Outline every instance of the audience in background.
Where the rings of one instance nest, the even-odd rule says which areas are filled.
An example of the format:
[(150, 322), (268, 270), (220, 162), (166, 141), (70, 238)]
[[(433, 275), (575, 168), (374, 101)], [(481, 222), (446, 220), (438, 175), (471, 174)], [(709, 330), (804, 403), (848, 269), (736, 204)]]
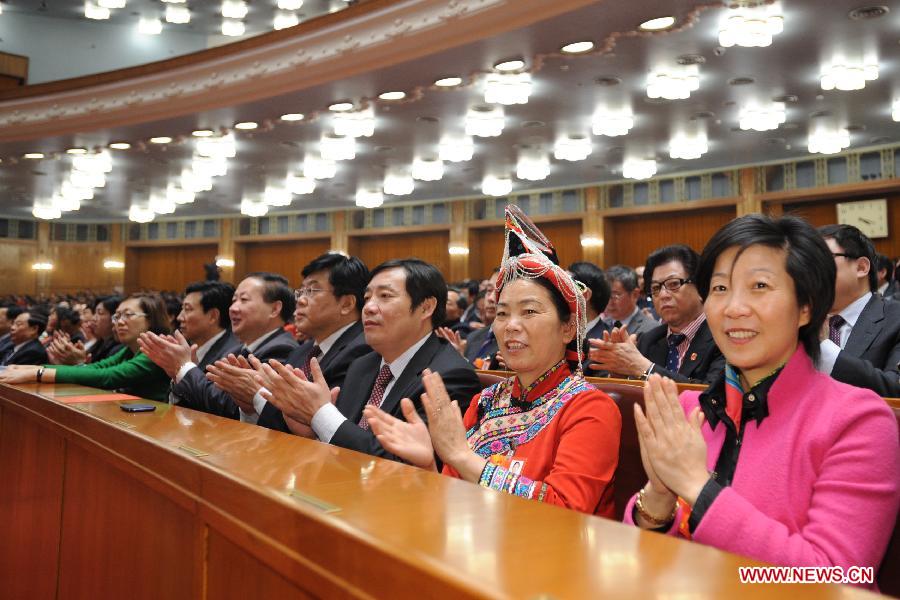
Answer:
[(891, 301), (895, 299), (894, 292), (890, 287), (894, 280), (894, 275), (895, 269), (893, 261), (885, 255), (880, 254), (876, 254), (875, 262), (876, 266), (877, 282), (877, 291), (885, 301)]
[(639, 286), (642, 282), (642, 277), (640, 283), (634, 270), (624, 265), (614, 265), (606, 270), (606, 277), (611, 287), (610, 300), (605, 309), (606, 320), (609, 330), (625, 327), (628, 333), (636, 335), (638, 340), (646, 332), (658, 326), (658, 322), (639, 309), (638, 303), (642, 296), (643, 291)]
[(872, 242), (858, 229), (849, 225), (829, 225), (819, 229), (834, 258), (837, 270), (834, 300), (828, 321), (821, 331), (821, 358), (818, 365), (821, 370), (839, 381), (874, 390), (883, 396), (900, 396), (900, 307), (900, 303), (886, 302), (877, 291), (877, 275), (874, 267), (876, 254)]
[(39, 339), (46, 328), (48, 317), (37, 308), (30, 308), (19, 313), (12, 322), (10, 330), (10, 340), (13, 346), (0, 365), (27, 365), (42, 364), (47, 362), (47, 353)]
[(8, 354), (11, 353), (14, 345), (11, 338), (11, 330), (12, 324), (16, 317), (22, 312), (23, 309), (11, 303), (0, 308), (0, 362), (1, 364)]
[(496, 356), (498, 349), (497, 339), (491, 326), (495, 320), (497, 309), (495, 293), (479, 292), (475, 303), (480, 305), (479, 311), (482, 316), (483, 327), (473, 331), (458, 349), (463, 353), (464, 357), (478, 369), (490, 370), (499, 368)]

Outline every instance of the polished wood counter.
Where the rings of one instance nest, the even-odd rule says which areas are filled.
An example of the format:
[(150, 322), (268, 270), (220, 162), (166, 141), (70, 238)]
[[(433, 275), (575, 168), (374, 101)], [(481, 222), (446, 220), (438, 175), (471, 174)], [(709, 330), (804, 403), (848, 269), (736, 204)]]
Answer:
[(66, 402), (67, 398), (95, 391), (72, 385), (0, 386), (0, 598), (343, 598), (595, 598), (850, 597), (866, 593), (841, 586), (741, 585), (737, 566), (760, 564), (742, 557), (594, 517), (493, 492), (465, 482), (323, 444), (165, 404), (152, 413), (124, 413), (115, 402)]

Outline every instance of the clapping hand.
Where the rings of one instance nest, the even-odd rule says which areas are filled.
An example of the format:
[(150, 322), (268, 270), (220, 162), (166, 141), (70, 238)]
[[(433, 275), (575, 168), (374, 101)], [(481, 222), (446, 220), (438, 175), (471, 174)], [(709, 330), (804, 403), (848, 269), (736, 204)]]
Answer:
[(363, 413), (368, 422), (370, 428), (378, 440), (385, 449), (413, 465), (430, 470), (436, 470), (436, 464), (434, 458), (434, 452), (428, 427), (418, 414), (412, 401), (408, 398), (402, 398), (400, 404), (405, 421), (397, 418), (370, 404), (365, 407)]
[[(244, 358), (228, 354), (228, 356), (208, 366), (206, 376), (215, 386), (226, 392), (245, 413), (256, 413), (253, 404), (253, 399), (260, 388), (255, 372)], [(241, 366), (238, 358), (244, 361), (245, 367)]]
[(439, 327), (434, 331), (437, 336), (445, 339), (463, 356), (465, 356), (466, 340), (461, 337), (459, 333), (447, 327)]
[(191, 361), (196, 362), (196, 355), (197, 345), (190, 345), (179, 330), (173, 335), (160, 335), (150, 332), (145, 332), (140, 335), (138, 342), (141, 351), (156, 364), (165, 371), (170, 378), (174, 379), (183, 365)]
[(312, 381), (308, 380), (301, 369), (284, 365), (274, 360), (262, 364), (253, 356), (250, 361), (256, 370), (257, 382), (266, 389), (259, 391), (263, 398), (281, 411), (287, 420), (288, 417), (303, 424), (309, 425), (316, 412), (324, 405), (336, 400), (340, 388), (329, 389), (317, 359), (313, 358), (310, 364)]

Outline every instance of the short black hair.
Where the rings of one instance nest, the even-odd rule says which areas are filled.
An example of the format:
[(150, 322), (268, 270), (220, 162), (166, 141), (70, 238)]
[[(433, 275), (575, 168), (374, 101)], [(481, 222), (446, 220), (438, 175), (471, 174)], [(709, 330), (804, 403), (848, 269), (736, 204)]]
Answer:
[(468, 303), (466, 297), (463, 293), (462, 289), (458, 287), (454, 286), (447, 286), (448, 296), (451, 291), (458, 293), (456, 304), (461, 311), (465, 311), (468, 306)]
[(365, 289), (370, 278), (368, 269), (362, 260), (354, 256), (348, 256), (335, 252), (328, 252), (314, 259), (302, 269), (301, 275), (305, 278), (313, 273), (327, 270), (329, 274), (329, 283), (332, 287), (336, 298), (347, 295), (352, 295), (356, 301), (356, 311), (361, 313), (364, 302)]
[(474, 298), (478, 295), (479, 291), (479, 283), (481, 282), (471, 279), (467, 279), (460, 284), (460, 287), (465, 290), (470, 297)]
[(204, 314), (215, 308), (219, 310), (219, 326), (230, 331), (231, 325), (229, 314), (229, 309), (233, 299), (235, 289), (232, 284), (225, 282), (208, 280), (195, 282), (190, 284), (186, 287), (185, 294), (198, 293), (202, 296), (200, 300)]
[(596, 265), (592, 263), (584, 261), (580, 261), (571, 264), (568, 269), (575, 280), (585, 285), (592, 293), (590, 300), (591, 307), (598, 313), (602, 313), (605, 309), (608, 303), (611, 293), (610, 285), (607, 281), (603, 271)]
[(13, 320), (19, 315), (26, 311), (20, 306), (13, 304), (11, 304), (4, 307), (8, 310), (6, 314), (9, 321)]
[(282, 308), (280, 314), (281, 319), (286, 323), (292, 320), (295, 307), (295, 300), (293, 291), (290, 287), (287, 278), (279, 274), (268, 272), (253, 272), (246, 275), (245, 279), (254, 278), (262, 281), (264, 285), (263, 298), (266, 302), (272, 304), (278, 301), (282, 301)]
[(29, 327), (37, 327), (38, 331), (38, 335), (40, 335), (45, 331), (48, 321), (48, 314), (46, 310), (39, 307), (34, 307), (30, 309), (23, 309), (21, 314), (26, 312), (28, 315), (27, 323)]
[(426, 299), (432, 297), (436, 299), (436, 306), (431, 318), (432, 327), (436, 328), (442, 325), (446, 319), (447, 284), (439, 270), (433, 265), (416, 258), (405, 258), (385, 261), (374, 268), (371, 272), (370, 282), (378, 273), (391, 269), (400, 268), (404, 270), (406, 275), (405, 288), (411, 299), (411, 309), (416, 309)]
[(864, 258), (868, 259), (870, 266), (868, 277), (871, 291), (877, 291), (877, 271), (875, 261), (876, 252), (873, 244), (870, 239), (857, 228), (851, 225), (841, 225), (833, 224), (820, 227), (818, 231), (824, 239), (833, 239), (851, 258)]
[(895, 269), (893, 261), (885, 255), (881, 254), (876, 254), (876, 273), (882, 269), (886, 270), (886, 274), (885, 278), (887, 282), (893, 279)]
[(694, 281), (699, 259), (698, 253), (688, 246), (681, 244), (677, 244), (663, 247), (653, 251), (648, 257), (645, 264), (644, 283), (644, 293), (647, 297), (651, 295), (650, 289), (652, 282), (652, 278), (655, 268), (673, 261), (679, 262), (684, 268), (688, 278)]
[(624, 265), (615, 265), (606, 269), (606, 276), (611, 285), (613, 281), (619, 281), (626, 292), (630, 292), (638, 287), (638, 277), (636, 271), (631, 267)]
[(102, 304), (109, 314), (114, 314), (118, 306), (123, 300), (122, 296), (112, 295), (110, 296), (100, 297), (95, 301), (94, 306), (95, 313), (97, 306)]
[(751, 214), (734, 219), (714, 234), (704, 249), (696, 273), (696, 284), (702, 298), (706, 298), (709, 291), (711, 278), (717, 257), (728, 248), (738, 247), (740, 252), (752, 245), (760, 245), (786, 251), (786, 271), (794, 283), (798, 306), (810, 306), (810, 322), (799, 328), (799, 338), (811, 359), (816, 362), (820, 355), (819, 332), (834, 301), (836, 273), (835, 261), (823, 238), (807, 221), (795, 216), (775, 218), (759, 214)]
[(58, 305), (54, 310), (57, 316), (57, 322), (61, 324), (63, 320), (68, 321), (73, 325), (77, 325), (81, 323), (81, 316), (79, 312), (67, 306), (62, 305)]

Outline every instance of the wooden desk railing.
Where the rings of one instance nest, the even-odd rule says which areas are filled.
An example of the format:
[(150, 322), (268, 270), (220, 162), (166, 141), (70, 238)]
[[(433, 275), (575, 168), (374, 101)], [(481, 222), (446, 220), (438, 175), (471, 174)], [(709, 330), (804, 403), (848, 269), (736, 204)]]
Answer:
[(0, 387), (0, 597), (39, 600), (47, 598), (439, 598), (630, 598), (666, 595), (691, 597), (842, 598), (862, 596), (863, 592), (835, 586), (740, 585), (737, 566), (759, 564), (749, 559), (591, 516), (512, 497), (398, 463), (161, 403), (153, 413), (124, 414), (115, 402), (64, 403), (67, 397), (92, 391), (76, 385)]

